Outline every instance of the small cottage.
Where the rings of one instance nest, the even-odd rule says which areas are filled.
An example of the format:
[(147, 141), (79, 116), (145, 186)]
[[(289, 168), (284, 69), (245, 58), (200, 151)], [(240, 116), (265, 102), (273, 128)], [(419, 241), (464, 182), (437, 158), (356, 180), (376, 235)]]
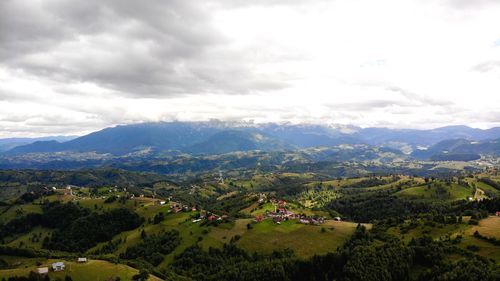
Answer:
[(57, 263), (53, 263), (52, 266), (53, 271), (63, 271), (65, 269), (65, 265), (64, 262), (55, 262)]
[(49, 270), (49, 268), (47, 267), (39, 267), (41, 268), (37, 268), (37, 273), (40, 274), (48, 274)]

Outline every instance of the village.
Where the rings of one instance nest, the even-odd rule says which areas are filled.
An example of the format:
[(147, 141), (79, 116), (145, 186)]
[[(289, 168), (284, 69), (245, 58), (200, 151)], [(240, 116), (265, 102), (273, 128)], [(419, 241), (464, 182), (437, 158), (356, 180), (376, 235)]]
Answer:
[[(70, 198), (69, 200), (75, 202), (95, 198), (101, 199), (105, 202), (112, 202), (115, 200), (139, 200), (138, 202), (163, 206), (169, 206), (167, 213), (196, 212), (192, 217), (191, 222), (205, 224), (225, 222), (231, 220), (227, 214), (220, 214), (216, 212), (204, 209), (199, 206), (194, 205), (177, 201), (172, 201), (172, 197), (160, 198), (154, 194), (149, 195), (141, 194), (136, 195), (125, 188), (121, 188), (116, 186), (96, 189), (83, 188), (75, 185), (68, 185), (64, 187), (45, 187), (47, 194), (56, 194)], [(266, 209), (264, 213), (258, 214), (249, 214), (252, 216), (254, 223), (259, 223), (267, 219), (272, 221), (278, 225), (285, 221), (293, 220), (297, 223), (311, 225), (322, 225), (327, 221), (327, 217), (316, 215), (305, 215), (304, 213), (298, 212), (283, 198), (267, 198), (270, 196), (262, 193), (257, 196), (257, 204), (260, 206), (264, 204), (272, 204), (273, 208), (270, 210)], [(334, 217), (332, 221), (341, 221), (341, 217)], [(191, 193), (198, 186), (191, 185)], [(218, 178), (219, 183), (224, 181), (220, 178)]]
[[(267, 209), (264, 215), (258, 215), (254, 218), (256, 222), (260, 222), (267, 218), (271, 219), (271, 220), (277, 224), (281, 224), (282, 221), (297, 220), (298, 223), (316, 225), (320, 225), (325, 223), (326, 219), (325, 217), (317, 216), (307, 216), (303, 214), (299, 214), (292, 211), (287, 208), (287, 202), (282, 199), (272, 199), (268, 201), (270, 201), (275, 208), (275, 211), (268, 211)], [(265, 202), (265, 199), (259, 197), (259, 203), (261, 204)], [(334, 220), (337, 221), (341, 221), (341, 217), (335, 217)]]

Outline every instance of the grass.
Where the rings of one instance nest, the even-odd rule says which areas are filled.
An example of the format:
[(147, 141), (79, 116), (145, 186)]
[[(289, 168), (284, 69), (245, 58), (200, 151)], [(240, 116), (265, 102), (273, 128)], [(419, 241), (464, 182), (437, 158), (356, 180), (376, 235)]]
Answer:
[[(237, 245), (248, 251), (257, 252), (269, 253), (275, 250), (292, 249), (297, 256), (304, 258), (310, 257), (316, 254), (323, 254), (335, 250), (345, 242), (355, 230), (357, 224), (348, 222), (336, 222), (330, 221), (321, 226), (316, 226), (300, 224), (295, 221), (286, 221), (279, 225), (269, 220), (264, 221), (253, 225), (253, 228), (245, 232), (241, 235), (241, 239), (237, 241)], [(321, 228), (325, 228), (325, 232), (321, 232)]]
[(15, 218), (20, 215), (24, 215), (30, 213), (41, 213), (42, 211), (41, 206), (39, 205), (28, 204), (24, 204), (22, 205), (13, 205), (13, 206), (9, 208), (5, 208), (4, 213), (3, 211), (0, 215), (0, 222), (6, 223), (7, 222)]
[(459, 200), (465, 200), (469, 197), (473, 196), (472, 189), (461, 185), (456, 184), (452, 184), (449, 186), (443, 185), (440, 187), (432, 186), (429, 188), (425, 185), (421, 185), (407, 188), (400, 191), (395, 194), (398, 196), (404, 198), (416, 200), (446, 200), (450, 201)]
[[(39, 249), (43, 248), (42, 247), (43, 239), (48, 236), (52, 231), (49, 229), (40, 227), (36, 227), (29, 232), (22, 235), (11, 241), (7, 244), (8, 246), (24, 248)], [(37, 237), (36, 241), (32, 238), (36, 235), (37, 235)]]
[(251, 223), (253, 219), (239, 219), (232, 223), (222, 224), (216, 227), (212, 227), (209, 232), (203, 239), (201, 245), (204, 249), (208, 249), (210, 247), (221, 247), (225, 243), (229, 243), (232, 237), (237, 235), (241, 236), (247, 232), (247, 224)]
[(410, 242), (412, 238), (422, 237), (424, 235), (428, 235), (435, 239), (446, 239), (447, 237), (454, 238), (458, 235), (462, 235), (462, 240), (457, 246), (464, 249), (471, 245), (479, 246), (479, 251), (475, 252), (477, 254), (494, 260), (498, 263), (500, 263), (500, 247), (483, 240), (477, 238), (472, 235), (477, 229), (480, 234), (489, 237), (495, 237), (498, 239), (500, 236), (500, 217), (491, 217), (481, 220), (477, 226), (472, 226), (464, 223), (460, 224), (456, 224), (438, 225), (434, 227), (420, 225), (403, 234), (398, 227), (390, 227), (387, 232), (390, 234), (396, 235), (406, 243)]
[(269, 203), (265, 203), (262, 205), (257, 207), (255, 211), (251, 212), (251, 215), (255, 216), (260, 215), (262, 215), (266, 213), (266, 211), (272, 211), (274, 212), (276, 207), (271, 203), (267, 202)]
[(477, 226), (474, 226), (469, 229), (466, 233), (470, 235), (471, 235), (476, 231), (477, 231), (482, 235), (488, 237), (493, 237), (497, 239), (500, 239), (500, 217), (495, 216), (491, 216), (489, 217), (481, 220)]
[(433, 227), (426, 225), (420, 225), (410, 230), (406, 233), (402, 233), (399, 227), (393, 227), (389, 228), (387, 232), (397, 236), (406, 243), (411, 241), (413, 238), (417, 238), (426, 235), (430, 236), (434, 239), (444, 239), (448, 236), (453, 237), (457, 234), (463, 234), (470, 226), (464, 223), (462, 224), (447, 224), (445, 225), (439, 224)]
[(500, 195), (500, 191), (493, 187), (489, 185), (479, 181), (478, 180), (475, 184), (477, 188), (482, 190), (486, 192), (492, 194), (496, 194), (494, 195), (499, 196)]
[[(50, 271), (48, 275), (52, 280), (58, 278), (65, 279), (63, 278), (67, 275), (71, 276), (74, 281), (84, 281), (105, 280), (109, 277), (119, 277), (123, 280), (131, 280), (134, 275), (138, 273), (137, 269), (121, 264), (114, 264), (106, 261), (98, 260), (91, 260), (86, 263), (65, 262), (66, 270), (61, 272), (54, 272)], [(0, 270), (0, 276), (7, 278), (15, 276), (27, 276), (30, 271), (36, 271), (37, 266), (31, 265), (23, 268)], [(49, 260), (51, 259), (43, 261), (41, 266), (50, 266), (51, 263), (61, 260)], [(150, 276), (149, 281), (159, 281), (162, 280), (154, 276)]]
[(475, 246), (479, 247), (479, 250), (475, 253), (481, 256), (495, 260), (499, 265), (500, 263), (500, 247), (492, 244), (488, 242), (477, 238), (472, 236), (463, 236), (463, 238), (461, 242), (458, 246), (464, 249), (471, 245), (475, 245)]

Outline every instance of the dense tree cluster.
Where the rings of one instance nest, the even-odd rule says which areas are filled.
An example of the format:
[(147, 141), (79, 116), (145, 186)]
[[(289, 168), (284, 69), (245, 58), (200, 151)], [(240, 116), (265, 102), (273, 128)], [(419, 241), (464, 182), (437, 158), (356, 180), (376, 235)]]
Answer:
[(344, 186), (344, 188), (362, 188), (383, 185), (396, 181), (400, 179), (400, 178), (396, 176), (391, 179), (387, 179), (376, 177), (372, 177)]
[(0, 227), (0, 238), (4, 238), (11, 235), (27, 232), (36, 226), (40, 226), (55, 229), (51, 237), (45, 237), (43, 244), (44, 248), (74, 252), (79, 252), (84, 251), (94, 246), (98, 243), (110, 240), (113, 236), (122, 232), (136, 228), (144, 221), (136, 214), (126, 209), (116, 209), (99, 214), (90, 212), (89, 210), (72, 203), (63, 204), (59, 203), (50, 203), (43, 206), (43, 211), (40, 215), (32, 213), (12, 220), (6, 224)]
[(347, 196), (339, 198), (331, 202), (327, 207), (328, 208), (335, 211), (352, 220), (360, 222), (369, 222), (375, 220), (383, 220), (387, 219), (400, 220), (404, 219), (418, 213), (424, 212), (428, 212), (434, 207), (429, 204), (403, 200), (384, 192), (380, 192), (369, 195), (364, 194), (353, 196)]
[(13, 185), (29, 185), (27, 184), (65, 186), (65, 185), (88, 186), (125, 186), (151, 184), (156, 181), (165, 180), (165, 176), (147, 173), (135, 173), (117, 169), (103, 168), (101, 169), (90, 169), (70, 171), (38, 170), (0, 170), (0, 182), (4, 184)]
[(83, 252), (94, 246), (98, 243), (110, 240), (114, 236), (124, 231), (135, 229), (142, 224), (143, 220), (136, 214), (127, 209), (119, 208), (101, 214), (93, 213), (75, 220), (67, 227), (56, 229), (51, 238), (44, 241), (44, 248), (74, 252)]
[(132, 247), (128, 247), (124, 253), (120, 255), (121, 258), (130, 259), (136, 259), (140, 258), (150, 263), (155, 266), (159, 264), (164, 260), (164, 256), (172, 252), (180, 243), (180, 236), (178, 230), (171, 230), (166, 232), (155, 235), (148, 235), (143, 238), (142, 242)]

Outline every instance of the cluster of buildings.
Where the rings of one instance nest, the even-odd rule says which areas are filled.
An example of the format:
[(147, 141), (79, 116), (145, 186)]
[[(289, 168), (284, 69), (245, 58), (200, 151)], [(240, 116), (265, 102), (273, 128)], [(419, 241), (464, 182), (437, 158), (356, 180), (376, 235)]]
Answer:
[(311, 217), (302, 217), (304, 218), (300, 218), (299, 221), (300, 223), (307, 224), (319, 225), (324, 223), (325, 221), (326, 220), (322, 217), (317, 218)]
[(202, 210), (200, 213), (199, 217), (191, 221), (194, 223), (199, 222), (205, 220), (211, 222), (216, 221), (220, 221), (228, 218), (228, 216), (226, 215), (218, 215), (214, 213)]
[[(60, 261), (54, 263), (52, 263), (51, 266), (52, 271), (56, 272), (63, 271), (64, 271), (66, 267), (64, 262)], [(48, 274), (49, 270), (49, 267), (39, 267), (36, 272), (39, 274)], [(88, 261), (86, 257), (79, 257), (77, 260), (78, 263), (85, 263)]]
[[(255, 221), (259, 222), (263, 220), (267, 217), (272, 219), (275, 223), (279, 224), (283, 221), (286, 221), (292, 219), (298, 220), (299, 223), (306, 224), (319, 225), (325, 223), (325, 218), (323, 217), (311, 216), (307, 216), (295, 213), (291, 211), (286, 208), (287, 204), (286, 200), (282, 200), (270, 199), (271, 203), (275, 206), (275, 211), (266, 211), (265, 215), (259, 215), (255, 217)], [(333, 219), (339, 221), (341, 221), (340, 216)]]
[[(182, 211), (186, 212), (193, 211), (193, 212), (198, 210), (197, 209), (196, 206), (182, 205), (184, 204), (179, 203), (175, 203), (170, 206), (171, 212), (176, 213), (178, 213)], [(159, 201), (160, 206), (165, 204), (165, 201)], [(161, 203), (164, 202), (163, 204)]]

